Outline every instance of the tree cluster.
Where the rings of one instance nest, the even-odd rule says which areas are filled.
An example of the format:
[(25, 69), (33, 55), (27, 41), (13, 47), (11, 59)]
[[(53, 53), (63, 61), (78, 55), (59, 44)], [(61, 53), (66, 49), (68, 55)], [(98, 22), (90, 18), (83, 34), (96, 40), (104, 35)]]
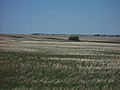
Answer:
[(74, 41), (80, 41), (79, 38), (79, 36), (71, 36), (67, 39), (69, 40)]

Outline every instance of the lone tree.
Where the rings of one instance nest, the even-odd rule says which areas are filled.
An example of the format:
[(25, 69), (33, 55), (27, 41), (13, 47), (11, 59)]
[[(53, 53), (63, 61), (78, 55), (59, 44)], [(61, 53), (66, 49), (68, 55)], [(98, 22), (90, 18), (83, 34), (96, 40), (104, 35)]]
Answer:
[(79, 38), (79, 36), (71, 36), (67, 39), (69, 40), (74, 41), (80, 41)]

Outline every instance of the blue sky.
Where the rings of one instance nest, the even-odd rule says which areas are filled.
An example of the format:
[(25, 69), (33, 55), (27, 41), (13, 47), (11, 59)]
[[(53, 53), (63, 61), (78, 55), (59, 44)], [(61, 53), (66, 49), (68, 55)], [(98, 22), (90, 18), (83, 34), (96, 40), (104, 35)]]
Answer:
[(98, 34), (96, 33), (103, 34), (120, 34), (120, 0), (0, 0), (0, 33), (4, 33), (23, 34), (30, 34), (35, 32), (44, 33), (57, 33), (68, 34), (72, 33), (77, 34)]

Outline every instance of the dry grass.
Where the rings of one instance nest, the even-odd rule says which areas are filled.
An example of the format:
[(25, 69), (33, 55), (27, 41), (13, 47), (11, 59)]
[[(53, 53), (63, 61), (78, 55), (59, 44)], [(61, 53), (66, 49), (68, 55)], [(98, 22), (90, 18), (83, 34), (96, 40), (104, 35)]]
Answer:
[[(19, 35), (15, 36), (11, 35), (0, 35), (0, 89), (3, 90), (119, 90), (120, 86), (119, 87), (120, 81), (120, 44), (108, 43), (86, 42), (61, 42), (61, 40), (49, 41), (49, 39), (45, 40), (50, 36), (43, 36)], [(36, 38), (41, 40), (40, 41), (36, 40)], [(55, 36), (56, 39), (56, 37), (61, 37), (59, 36)], [(68, 36), (64, 37), (65, 38)]]

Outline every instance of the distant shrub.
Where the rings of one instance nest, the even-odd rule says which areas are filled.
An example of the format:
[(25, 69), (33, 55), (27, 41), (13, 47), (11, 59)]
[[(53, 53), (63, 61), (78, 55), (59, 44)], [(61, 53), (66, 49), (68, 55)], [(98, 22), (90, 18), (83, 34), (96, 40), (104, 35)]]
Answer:
[(71, 36), (67, 39), (69, 40), (76, 41), (80, 41), (79, 38), (79, 36)]

